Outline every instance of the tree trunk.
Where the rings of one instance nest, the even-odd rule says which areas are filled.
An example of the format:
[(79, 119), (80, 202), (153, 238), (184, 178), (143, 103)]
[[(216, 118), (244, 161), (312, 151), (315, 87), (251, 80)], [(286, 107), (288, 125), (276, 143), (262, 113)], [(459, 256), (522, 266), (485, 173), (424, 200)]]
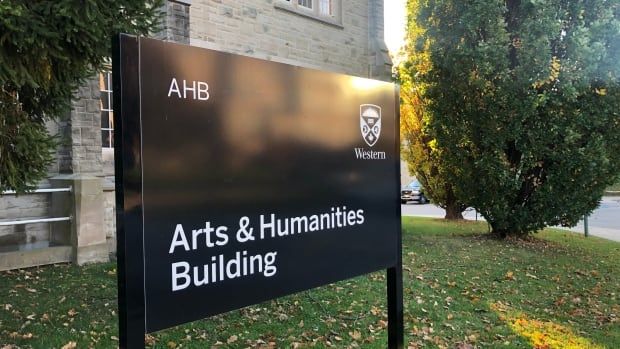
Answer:
[(498, 226), (497, 222), (489, 222), (490, 228), (491, 226), (491, 232), (489, 233), (499, 239), (505, 239), (510, 235), (512, 234), (512, 231), (506, 228), (505, 229), (505, 224), (502, 224), (502, 227), (498, 227)]
[(463, 219), (463, 215), (462, 214), (463, 210), (461, 205), (457, 203), (451, 203), (453, 204), (448, 204), (445, 208), (446, 214), (444, 218), (448, 220), (454, 220)]
[(493, 229), (490, 233), (500, 239), (506, 239), (506, 238), (509, 234), (508, 235), (508, 231), (504, 230), (497, 230)]

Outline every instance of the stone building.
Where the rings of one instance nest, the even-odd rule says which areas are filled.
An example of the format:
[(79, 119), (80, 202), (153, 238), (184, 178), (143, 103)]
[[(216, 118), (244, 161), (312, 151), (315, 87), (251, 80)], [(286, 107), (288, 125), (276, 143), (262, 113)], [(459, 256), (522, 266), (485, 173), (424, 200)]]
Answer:
[[(17, 197), (9, 193), (0, 197), (0, 270), (58, 262), (71, 261), (80, 264), (107, 260), (115, 251), (115, 215), (112, 104), (111, 74), (104, 71), (79, 89), (70, 114), (60, 122), (49, 123), (50, 130), (59, 135), (62, 141), (47, 180), (40, 183), (41, 191)], [(389, 81), (391, 74), (391, 64), (384, 41), (383, 0), (175, 0), (166, 2), (162, 9), (164, 18), (162, 30), (152, 36), (160, 39), (300, 66)]]

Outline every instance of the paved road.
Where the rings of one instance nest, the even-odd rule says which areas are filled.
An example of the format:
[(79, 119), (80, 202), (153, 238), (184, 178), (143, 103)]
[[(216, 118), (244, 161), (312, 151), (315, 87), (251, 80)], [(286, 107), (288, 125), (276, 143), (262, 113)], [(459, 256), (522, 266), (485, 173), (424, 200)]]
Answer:
[[(603, 197), (599, 207), (589, 218), (589, 231), (591, 235), (617, 241), (620, 241), (620, 197)], [(413, 216), (444, 217), (445, 211), (439, 207), (431, 204), (422, 205), (411, 203), (406, 205), (401, 205), (402, 215)], [(562, 228), (581, 233), (584, 233), (583, 220), (577, 226), (570, 228)], [(464, 213), (464, 218), (472, 220), (476, 219), (476, 214), (474, 210), (469, 210)], [(479, 215), (477, 219), (484, 220)]]

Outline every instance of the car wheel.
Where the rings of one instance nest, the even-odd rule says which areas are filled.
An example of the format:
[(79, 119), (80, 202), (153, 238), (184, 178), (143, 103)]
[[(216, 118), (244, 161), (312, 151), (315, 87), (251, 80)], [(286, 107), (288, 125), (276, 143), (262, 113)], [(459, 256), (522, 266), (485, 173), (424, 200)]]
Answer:
[(406, 204), (407, 202), (407, 200), (401, 200), (401, 204)]
[(421, 195), (419, 201), (420, 204), (426, 204), (427, 202), (427, 200), (425, 196)]

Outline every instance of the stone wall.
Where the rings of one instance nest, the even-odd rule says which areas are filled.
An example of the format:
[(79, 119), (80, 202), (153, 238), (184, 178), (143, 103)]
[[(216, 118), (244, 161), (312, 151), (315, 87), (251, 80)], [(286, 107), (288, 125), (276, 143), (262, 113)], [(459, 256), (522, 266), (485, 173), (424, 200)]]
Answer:
[[(70, 113), (57, 119), (48, 121), (46, 124), (47, 129), (50, 134), (56, 135), (59, 144), (54, 155), (54, 160), (48, 170), (48, 174), (52, 176), (71, 168), (71, 144)], [(40, 184), (43, 186), (47, 186), (49, 182), (45, 181), (46, 182)]]
[(100, 176), (102, 169), (101, 119), (100, 108), (100, 98), (99, 77), (97, 76), (88, 80), (75, 94), (76, 98), (72, 103), (72, 109), (70, 115), (69, 125), (71, 130), (71, 145), (70, 150), (71, 166), (68, 168), (61, 168), (59, 173), (87, 174)]
[(369, 42), (369, 77), (378, 79), (389, 80), (392, 73), (392, 62), (384, 38), (384, 0), (369, 0), (369, 10), (368, 14), (369, 32), (368, 38)]
[[(221, 51), (234, 53), (301, 66), (366, 77), (389, 79), (390, 73), (376, 69), (379, 44), (376, 38), (380, 39), (383, 48), (383, 0), (342, 0), (341, 25), (333, 25), (283, 9), (284, 0), (195, 0), (191, 6), (190, 26), (191, 44)], [(370, 19), (379, 22), (370, 24)]]
[(189, 35), (188, 37), (190, 22), (190, 13), (189, 15), (191, 1), (186, 1), (176, 0), (174, 1), (166, 1), (161, 10), (163, 14), (162, 29), (153, 35), (153, 37), (162, 40), (186, 44), (189, 44)]
[[(0, 220), (12, 220), (20, 218), (36, 218), (49, 215), (49, 198), (50, 194), (28, 194), (19, 196), (11, 195), (7, 195), (0, 198)], [(34, 224), (26, 224), (7, 226), (0, 226), (0, 251), (6, 249), (27, 248), (27, 246), (35, 246), (49, 241), (49, 225), (46, 223), (38, 223)]]

